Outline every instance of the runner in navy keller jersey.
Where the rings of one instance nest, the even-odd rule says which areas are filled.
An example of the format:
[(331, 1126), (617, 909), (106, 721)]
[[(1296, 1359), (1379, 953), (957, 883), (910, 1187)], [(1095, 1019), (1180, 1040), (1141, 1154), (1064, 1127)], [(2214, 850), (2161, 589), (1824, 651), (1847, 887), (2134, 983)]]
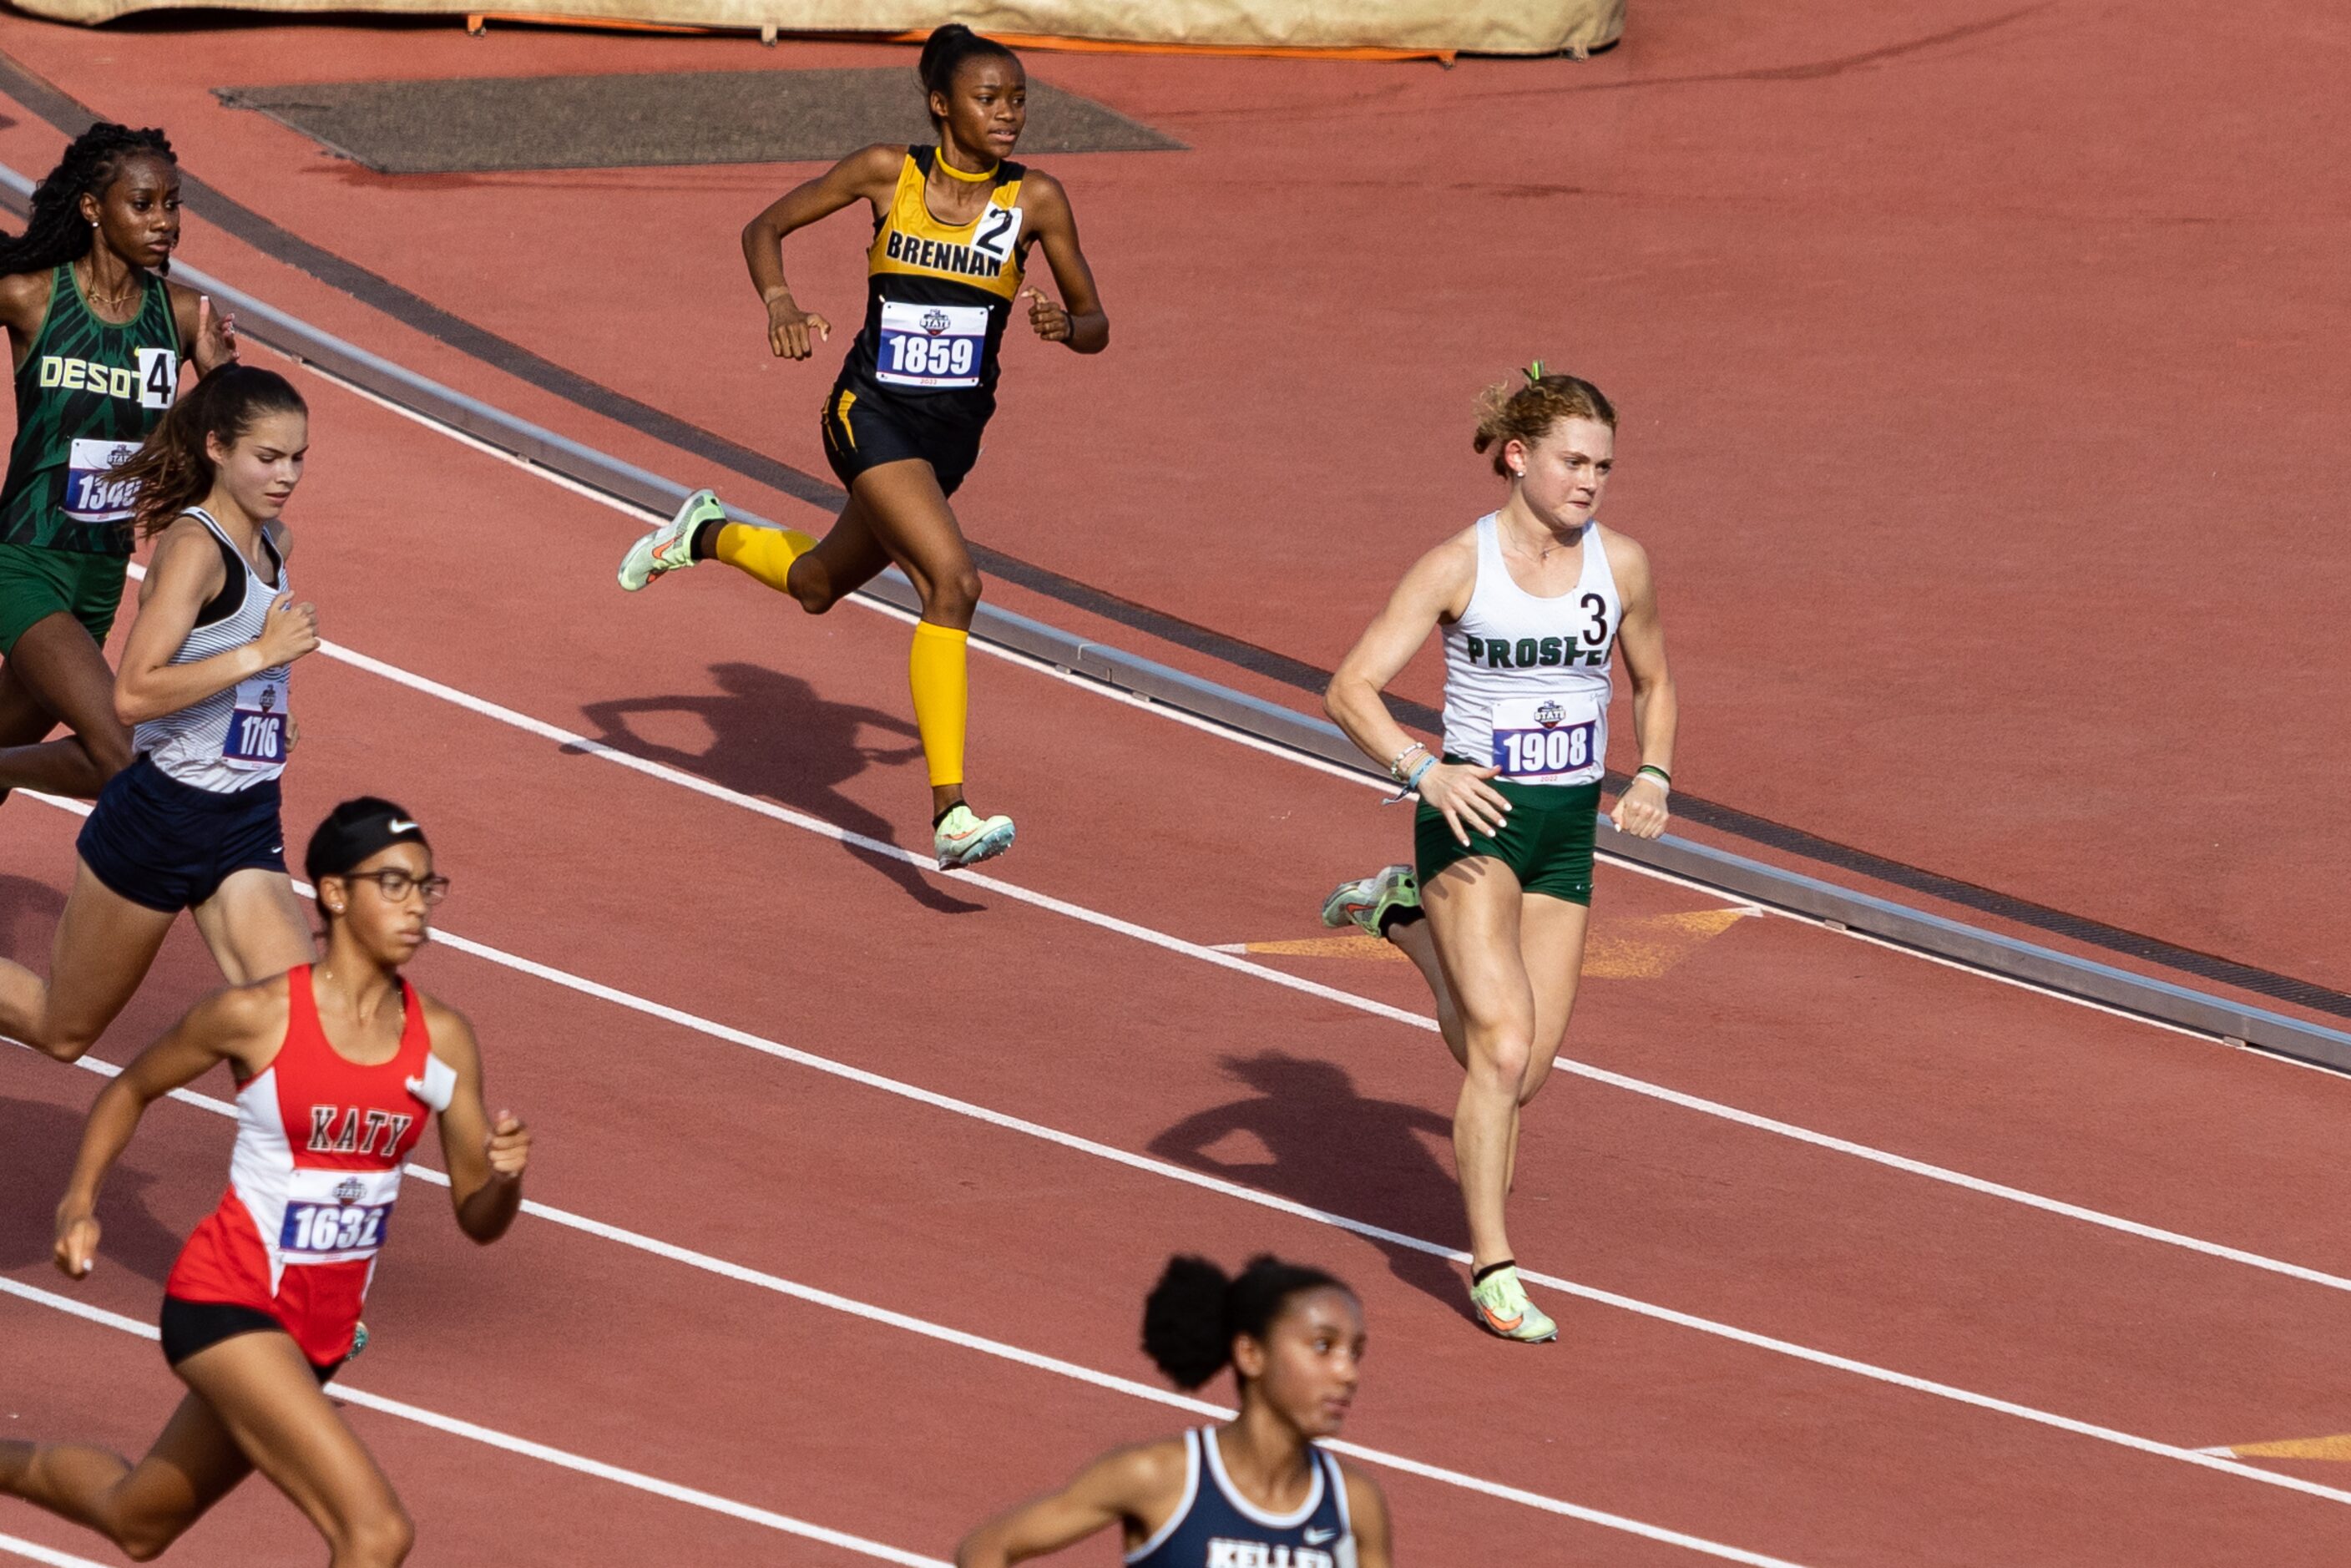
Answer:
[[(941, 868), (965, 867), (1003, 852), (1014, 837), (1008, 816), (979, 817), (966, 801), (967, 639), (982, 583), (948, 500), (973, 465), (994, 404), (1001, 340), (1018, 299), (1029, 298), (1029, 320), (1039, 337), (1091, 354), (1106, 346), (1109, 329), (1062, 186), (1051, 177), (1008, 161), (1025, 122), (1026, 76), (1012, 51), (952, 24), (931, 35), (919, 70), (939, 140), (935, 146), (872, 145), (783, 196), (744, 230), (745, 257), (768, 309), (769, 348), (777, 356), (805, 360), (831, 329), (824, 316), (801, 309), (783, 279), (779, 245), (784, 236), (862, 200), (874, 212), (866, 318), (820, 414), (825, 454), (850, 496), (838, 521), (821, 542), (800, 531), (732, 522), (710, 491), (695, 491), (672, 520), (632, 545), (618, 571), (622, 587), (634, 592), (660, 575), (716, 556), (820, 614), (894, 561), (923, 597), (908, 665), (913, 703), (932, 790), (935, 850)], [(1041, 245), (1064, 305), (1021, 285), (1030, 245)]]
[(1197, 1388), (1230, 1364), (1240, 1385), (1240, 1410), (1233, 1422), (1113, 1452), (1096, 1461), (1059, 1491), (1016, 1509), (976, 1531), (958, 1549), (957, 1568), (995, 1568), (1061, 1551), (1116, 1524), (1123, 1529), (1127, 1563), (1134, 1568), (1391, 1568), (1387, 1505), (1374, 1483), (1314, 1444), (1338, 1433), (1355, 1394), (1365, 1338), (1360, 1305), (1348, 1289), (1327, 1274), (1261, 1255), (1234, 1280), (1200, 1258), (1174, 1258), (1145, 1304), (1144, 1348), (1179, 1388)]
[[(101, 653), (120, 605), (131, 549), (131, 486), (112, 472), (173, 405), (183, 361), (192, 356), (201, 375), (235, 361), (231, 326), (193, 291), (162, 277), (180, 234), (179, 173), (163, 133), (101, 122), (78, 136), (35, 192), (25, 234), (0, 241), (0, 320), (8, 329), (15, 369), (16, 429), (0, 493), (0, 794), (16, 787), (89, 799), (132, 758), (131, 736), (113, 709), (112, 676)], [(43, 743), (59, 722), (72, 737)]]

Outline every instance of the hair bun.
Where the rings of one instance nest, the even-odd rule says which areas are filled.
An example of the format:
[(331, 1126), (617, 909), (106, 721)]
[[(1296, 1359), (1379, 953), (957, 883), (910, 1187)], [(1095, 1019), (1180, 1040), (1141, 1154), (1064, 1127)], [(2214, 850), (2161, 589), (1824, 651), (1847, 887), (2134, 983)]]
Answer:
[(1230, 1356), (1230, 1341), (1226, 1323), (1226, 1300), (1230, 1282), (1219, 1266), (1198, 1256), (1173, 1256), (1145, 1301), (1142, 1345), (1146, 1354), (1177, 1387), (1188, 1390), (1200, 1386), (1222, 1370)]

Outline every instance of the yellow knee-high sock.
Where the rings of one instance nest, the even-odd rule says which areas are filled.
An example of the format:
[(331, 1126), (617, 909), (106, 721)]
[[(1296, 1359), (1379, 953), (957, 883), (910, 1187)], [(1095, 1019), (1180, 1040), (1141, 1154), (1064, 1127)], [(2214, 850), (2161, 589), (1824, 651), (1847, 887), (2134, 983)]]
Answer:
[(779, 591), (787, 591), (789, 569), (794, 560), (817, 546), (817, 538), (799, 530), (728, 522), (722, 526), (714, 544), (715, 557)]
[(967, 632), (918, 621), (915, 626), (908, 670), (917, 727), (934, 788), (964, 782), (964, 759), (968, 706)]

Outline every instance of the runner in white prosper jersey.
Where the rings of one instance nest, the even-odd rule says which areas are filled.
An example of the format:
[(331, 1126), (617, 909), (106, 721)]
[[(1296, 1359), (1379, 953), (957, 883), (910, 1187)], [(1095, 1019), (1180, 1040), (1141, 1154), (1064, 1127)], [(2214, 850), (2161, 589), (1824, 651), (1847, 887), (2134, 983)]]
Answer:
[[(1619, 831), (1653, 838), (1664, 829), (1677, 713), (1648, 559), (1637, 544), (1593, 520), (1614, 461), (1615, 413), (1596, 386), (1534, 364), (1519, 383), (1488, 389), (1473, 445), (1511, 486), (1504, 506), (1421, 558), (1332, 678), (1325, 706), (1353, 741), (1417, 796), (1416, 862), (1341, 886), (1323, 907), (1327, 924), (1356, 923), (1395, 942), (1415, 959), (1435, 992), (1446, 1040), (1466, 1073), (1453, 1126), (1457, 1162), (1472, 1240), (1471, 1297), (1479, 1322), (1500, 1337), (1529, 1342), (1555, 1338), (1556, 1323), (1525, 1297), (1506, 1231), (1503, 1210), (1514, 1177), (1520, 1112), (1548, 1077), (1573, 1009), (1585, 940), (1615, 654), (1621, 651), (1631, 683), (1640, 768), (1611, 817)], [(1447, 655), (1444, 756), (1433, 757), (1393, 719), (1381, 692), (1438, 629)]]

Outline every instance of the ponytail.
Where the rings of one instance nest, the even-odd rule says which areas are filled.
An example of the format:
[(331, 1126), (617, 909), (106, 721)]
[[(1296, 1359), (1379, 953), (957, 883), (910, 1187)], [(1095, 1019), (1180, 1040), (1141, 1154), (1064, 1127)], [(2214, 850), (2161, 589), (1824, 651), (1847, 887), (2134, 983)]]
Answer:
[(1328, 1273), (1260, 1254), (1238, 1275), (1228, 1279), (1218, 1266), (1198, 1256), (1173, 1256), (1145, 1301), (1142, 1348), (1177, 1388), (1191, 1390), (1206, 1384), (1230, 1363), (1233, 1340), (1243, 1335), (1262, 1343), (1294, 1295), (1319, 1289), (1348, 1289)]
[(203, 377), (161, 420), (134, 455), (110, 474), (110, 479), (135, 482), (134, 524), (141, 534), (152, 538), (210, 492), (217, 472), (206, 441), (215, 437), (224, 447), (232, 446), (263, 416), (283, 413), (308, 413), (305, 402), (285, 377), (266, 369), (229, 363)]
[[(1002, 43), (981, 37), (961, 23), (949, 23), (934, 29), (922, 48), (917, 67), (918, 78), (925, 92), (926, 106), (929, 94), (951, 95), (956, 76), (966, 62), (977, 59), (998, 57), (1018, 64), (1018, 56)], [(933, 115), (935, 126), (940, 118)]]
[(1616, 411), (1596, 386), (1573, 375), (1548, 372), (1539, 359), (1517, 377), (1485, 388), (1478, 402), (1479, 421), (1473, 439), (1473, 451), (1483, 454), (1493, 448), (1492, 465), (1498, 476), (1509, 472), (1500, 448), (1515, 439), (1531, 447), (1562, 420), (1585, 419), (1605, 424), (1613, 433), (1616, 424)]

